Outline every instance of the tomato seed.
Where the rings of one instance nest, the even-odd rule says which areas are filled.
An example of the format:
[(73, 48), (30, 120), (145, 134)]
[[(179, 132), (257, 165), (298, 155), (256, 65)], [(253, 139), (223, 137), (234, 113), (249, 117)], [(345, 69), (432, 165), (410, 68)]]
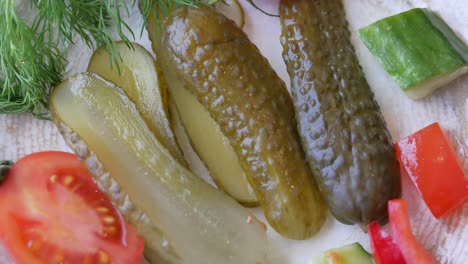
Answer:
[(108, 208), (103, 206), (100, 206), (96, 208), (96, 211), (99, 213), (105, 213), (109, 212), (109, 209)]
[(63, 184), (64, 186), (68, 186), (74, 181), (74, 177), (70, 175), (66, 175), (68, 176), (65, 176), (63, 180)]
[(102, 218), (102, 221), (107, 224), (111, 224), (115, 223), (115, 218), (111, 216), (106, 216)]
[(40, 241), (36, 240), (29, 240), (27, 243), (27, 247), (33, 252), (37, 252), (42, 248), (42, 244), (44, 244)]
[(98, 250), (99, 261), (102, 263), (109, 263), (110, 259), (109, 255), (103, 251), (101, 249), (99, 252)]
[(111, 236), (115, 235), (117, 231), (116, 227), (112, 226), (110, 227), (104, 227), (103, 230), (107, 235), (111, 235)]

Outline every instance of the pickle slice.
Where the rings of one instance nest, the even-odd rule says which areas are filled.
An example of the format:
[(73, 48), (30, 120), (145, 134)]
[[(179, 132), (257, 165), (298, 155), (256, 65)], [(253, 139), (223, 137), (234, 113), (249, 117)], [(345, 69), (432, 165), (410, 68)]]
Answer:
[[(93, 163), (86, 160), (86, 164), (116, 205), (130, 222), (139, 218), (128, 214), (142, 213), (145, 217), (141, 217), (148, 230), (160, 227), (168, 241), (164, 245), (171, 244), (183, 263), (263, 263), (266, 251), (266, 235), (263, 225), (231, 198), (206, 183), (179, 164), (150, 131), (134, 105), (120, 88), (91, 74), (83, 74), (70, 77), (53, 90), (50, 101), (53, 118), (64, 133), (71, 134), (63, 127), (67, 127), (77, 135), (70, 137), (65, 137), (80, 157), (86, 158), (90, 150), (98, 157)], [(140, 232), (150, 246), (154, 232)], [(138, 228), (142, 223), (138, 220), (135, 224)], [(74, 142), (84, 142), (77, 146)]]
[(171, 95), (182, 123), (183, 127), (189, 138), (192, 146), (201, 159), (207, 167), (214, 182), (222, 189), (238, 201), (249, 206), (253, 206), (257, 204), (257, 200), (254, 192), (247, 180), (238, 158), (228, 139), (224, 135), (216, 122), (211, 118), (209, 114), (193, 95), (189, 92), (183, 89), (172, 90)]
[(245, 23), (245, 17), (243, 9), (241, 5), (238, 1), (239, 0), (223, 0), (215, 3), (214, 6), (216, 10), (227, 17), (232, 20), (241, 28), (243, 28)]
[(307, 239), (319, 230), (325, 219), (325, 207), (306, 162), (297, 133), (293, 105), (284, 83), (273, 70), (267, 61), (236, 24), (206, 5), (197, 8), (181, 7), (170, 14), (163, 26), (159, 37), (157, 29), (149, 33), (171, 96), (189, 92), (202, 105), (216, 123), (233, 148), (271, 226), (282, 235), (294, 239)]
[(92, 56), (88, 65), (88, 71), (96, 73), (123, 88), (128, 97), (135, 103), (138, 110), (150, 129), (157, 138), (171, 153), (176, 158), (185, 165), (183, 153), (177, 144), (168, 119), (167, 96), (167, 91), (162, 82), (154, 60), (151, 54), (140, 45), (133, 43), (133, 47), (129, 48), (124, 42), (117, 42), (116, 45), (122, 59), (118, 61), (118, 65), (110, 65), (110, 57), (105, 46), (98, 48)]
[[(179, 92), (173, 91), (171, 96), (177, 107), (176, 107), (185, 131), (190, 138), (190, 142), (196, 153), (204, 163), (208, 170), (212, 179), (216, 185), (241, 203), (247, 206), (256, 206), (258, 201), (253, 190), (247, 180), (246, 176), (234, 151), (228, 140), (222, 133), (216, 122), (211, 118), (209, 113), (198, 103), (196, 98), (189, 93)], [(153, 12), (148, 18), (147, 28), (149, 36), (152, 41), (153, 50), (156, 50), (157, 40), (159, 33), (158, 27)], [(172, 123), (173, 128), (177, 125)], [(225, 5), (224, 2), (219, 4)]]

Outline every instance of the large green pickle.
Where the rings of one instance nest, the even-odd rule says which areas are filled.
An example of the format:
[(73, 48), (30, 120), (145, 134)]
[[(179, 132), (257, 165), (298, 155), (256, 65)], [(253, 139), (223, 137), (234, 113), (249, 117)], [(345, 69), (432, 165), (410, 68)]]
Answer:
[(321, 191), (328, 204), (333, 215), (340, 221), (347, 224), (359, 224), (363, 227), (373, 220), (383, 222), (387, 220), (387, 200), (400, 196), (401, 188), (399, 168), (392, 142), (391, 137), (377, 103), (361, 69), (351, 43), (343, 6), (340, 0), (282, 0), (280, 4), (280, 17), (282, 28), (281, 41), (284, 49), (283, 54), (291, 80), (291, 88), (295, 107), (299, 133), (311, 168)]
[(211, 8), (204, 6), (199, 8), (183, 7), (171, 13), (162, 27), (162, 32), (156, 51), (170, 94), (176, 89), (186, 89), (192, 93), (205, 108), (219, 125), (222, 132), (228, 139), (237, 155), (248, 180), (264, 210), (265, 215), (272, 227), (284, 236), (294, 239), (305, 239), (318, 231), (323, 223), (326, 215), (325, 207), (307, 164), (296, 128), (293, 104), (284, 83), (277, 75), (256, 47), (250, 42), (245, 33), (231, 21)]

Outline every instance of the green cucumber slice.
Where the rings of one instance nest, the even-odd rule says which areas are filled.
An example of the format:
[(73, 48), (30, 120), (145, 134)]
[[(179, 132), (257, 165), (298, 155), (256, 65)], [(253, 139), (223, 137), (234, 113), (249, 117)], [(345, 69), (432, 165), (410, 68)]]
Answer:
[(313, 259), (309, 264), (373, 264), (374, 262), (372, 256), (357, 242), (352, 244), (344, 246), (339, 248), (327, 250), (319, 256)]
[(385, 18), (359, 30), (358, 35), (365, 45), (408, 96), (413, 99), (419, 99), (428, 95), (438, 88), (457, 78), (468, 71), (468, 48), (439, 16), (430, 10), (422, 8), (416, 8), (399, 14)]

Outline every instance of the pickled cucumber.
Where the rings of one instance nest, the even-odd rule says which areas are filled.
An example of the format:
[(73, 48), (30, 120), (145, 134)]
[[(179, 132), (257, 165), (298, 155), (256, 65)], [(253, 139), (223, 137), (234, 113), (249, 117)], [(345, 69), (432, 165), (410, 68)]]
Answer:
[(182, 7), (171, 13), (163, 25), (161, 36), (152, 37), (153, 44), (171, 95), (177, 93), (179, 89), (185, 89), (195, 96), (217, 123), (235, 151), (268, 221), (274, 229), (284, 236), (294, 239), (306, 239), (319, 230), (325, 218), (325, 207), (307, 164), (300, 143), (296, 128), (293, 105), (284, 83), (277, 75), (259, 51), (249, 40), (243, 31), (230, 20), (209, 7), (204, 6), (198, 8)]
[(111, 59), (105, 46), (98, 48), (93, 54), (88, 65), (88, 71), (96, 73), (121, 87), (133, 102), (135, 102), (137, 108), (150, 129), (157, 138), (171, 153), (180, 162), (185, 165), (184, 155), (178, 145), (171, 129), (168, 117), (167, 96), (167, 92), (164, 86), (152, 55), (140, 45), (133, 43), (131, 49), (123, 42), (117, 42), (115, 45), (119, 52), (121, 60), (118, 60), (118, 65), (109, 65)]
[[(228, 140), (221, 131), (218, 125), (210, 116), (210, 115), (191, 93), (179, 89), (180, 93), (172, 93), (170, 100), (174, 105), (178, 104), (170, 117), (170, 121), (173, 128), (183, 127), (183, 135), (190, 134), (190, 144), (208, 169), (211, 178), (216, 185), (232, 197), (244, 205), (249, 206), (254, 206), (258, 205), (258, 201), (246, 178), (245, 174), (233, 149)], [(159, 37), (160, 29), (153, 13), (150, 13), (147, 23), (149, 37), (152, 41), (153, 50), (156, 50)], [(174, 115), (177, 113), (182, 123), (175, 123)], [(160, 13), (160, 20), (167, 16), (165, 13)], [(190, 164), (192, 170), (196, 171), (196, 167)], [(220, 2), (219, 4), (226, 5)], [(178, 137), (177, 140), (182, 140)]]
[[(146, 245), (156, 252), (160, 250), (165, 255), (169, 255), (175, 262), (168, 263), (192, 263), (196, 264), (215, 263), (246, 263), (251, 264), (264, 263), (266, 251), (266, 234), (262, 223), (228, 196), (204, 182), (182, 166), (156, 138), (151, 132), (134, 105), (125, 94), (122, 89), (91, 74), (79, 74), (71, 77), (63, 82), (52, 91), (50, 105), (53, 118), (69, 144), (83, 160), (99, 183), (100, 188), (105, 191), (127, 220), (136, 226), (138, 232), (145, 240)], [(167, 251), (171, 248), (175, 250), (176, 256)], [(157, 232), (162, 229), (163, 235)]]
[(357, 223), (365, 226), (372, 221), (387, 221), (387, 200), (400, 196), (401, 186), (398, 164), (390, 135), (378, 105), (360, 67), (351, 43), (343, 6), (341, 0), (281, 0), (280, 5), (280, 17), (282, 28), (281, 42), (283, 46), (283, 56), (291, 81), (291, 86), (299, 132), (311, 168), (321, 191), (333, 215), (340, 221), (347, 224)]

